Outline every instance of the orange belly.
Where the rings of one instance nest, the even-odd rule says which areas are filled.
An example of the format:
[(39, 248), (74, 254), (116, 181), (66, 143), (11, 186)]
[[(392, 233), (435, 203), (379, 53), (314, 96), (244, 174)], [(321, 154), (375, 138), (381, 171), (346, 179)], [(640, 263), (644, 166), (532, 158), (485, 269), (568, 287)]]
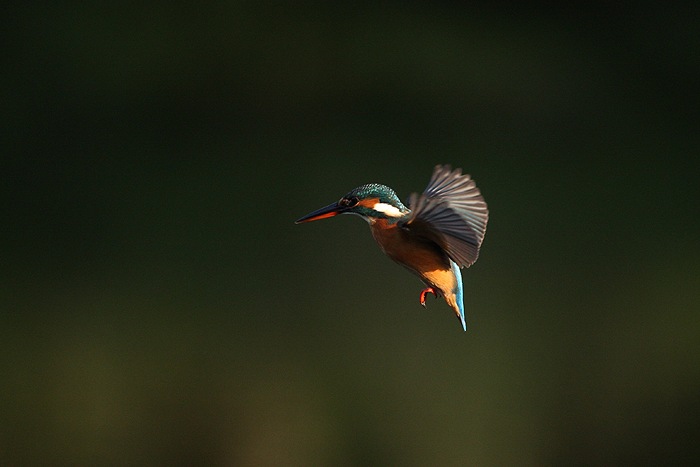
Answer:
[(439, 289), (445, 297), (452, 295), (457, 285), (455, 276), (451, 268), (449, 257), (435, 244), (421, 239), (412, 237), (408, 232), (383, 219), (379, 219), (370, 225), (373, 236), (383, 251), (393, 260), (415, 273), (429, 286)]

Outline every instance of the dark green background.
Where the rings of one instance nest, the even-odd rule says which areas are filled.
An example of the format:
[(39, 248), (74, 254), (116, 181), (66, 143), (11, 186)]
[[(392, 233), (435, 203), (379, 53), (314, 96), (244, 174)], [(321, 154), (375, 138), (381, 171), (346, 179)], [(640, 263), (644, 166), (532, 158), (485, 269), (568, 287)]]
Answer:
[[(0, 465), (543, 465), (680, 464), (696, 456), (700, 421), (699, 122), (700, 44), (698, 6), (684, 10), (659, 1), (611, 7), (607, 2), (565, 5), (443, 2), (157, 2), (71, 7), (21, 1), (4, 9), (2, 32), (2, 224), (0, 240)], [(292, 221), (366, 182), (387, 183), (403, 198), (424, 188), (437, 163), (450, 163), (473, 175), (490, 206), (491, 218), (479, 262), (464, 272), (465, 304), (471, 329), (465, 334), (444, 302), (429, 299), (427, 312), (418, 305), (419, 280), (381, 255), (363, 221), (349, 216), (301, 226)]]

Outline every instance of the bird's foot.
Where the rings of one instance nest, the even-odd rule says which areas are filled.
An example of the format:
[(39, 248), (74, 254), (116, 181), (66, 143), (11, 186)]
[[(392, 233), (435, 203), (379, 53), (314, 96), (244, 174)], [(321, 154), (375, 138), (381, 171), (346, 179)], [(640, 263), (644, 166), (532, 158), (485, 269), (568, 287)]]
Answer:
[(431, 293), (437, 298), (438, 296), (437, 292), (431, 287), (429, 287), (421, 291), (420, 296), (420, 303), (425, 309), (426, 305), (425, 298), (426, 300), (426, 294)]

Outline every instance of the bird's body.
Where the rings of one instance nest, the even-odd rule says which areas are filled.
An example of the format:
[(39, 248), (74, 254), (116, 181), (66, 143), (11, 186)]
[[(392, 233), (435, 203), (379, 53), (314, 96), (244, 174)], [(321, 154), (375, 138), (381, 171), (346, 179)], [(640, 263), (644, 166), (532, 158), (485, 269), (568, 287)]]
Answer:
[(438, 247), (435, 243), (424, 240), (420, 237), (411, 235), (409, 230), (398, 227), (398, 223), (391, 223), (383, 219), (371, 223), (371, 231), (374, 238), (384, 253), (396, 262), (400, 264), (418, 276), (426, 285), (442, 295), (460, 319), (464, 316), (461, 302), (457, 303), (457, 295), (461, 294), (462, 282), (458, 279), (453, 266), (454, 262), (450, 260), (446, 253)]
[(438, 297), (442, 296), (458, 317), (465, 331), (466, 322), (463, 304), (463, 288), (460, 268), (471, 265), (477, 258), (488, 220), (487, 206), (473, 180), (459, 170), (452, 171), (449, 166), (437, 166), (428, 186), (422, 195), (412, 194), (410, 203), (411, 209), (403, 205), (392, 189), (383, 185), (375, 184), (364, 185), (351, 191), (337, 202), (301, 218), (296, 223), (307, 222), (346, 213), (359, 215), (368, 221), (373, 237), (385, 254), (418, 276), (429, 287), (421, 292), (420, 301), (425, 307), (425, 293), (432, 293)]

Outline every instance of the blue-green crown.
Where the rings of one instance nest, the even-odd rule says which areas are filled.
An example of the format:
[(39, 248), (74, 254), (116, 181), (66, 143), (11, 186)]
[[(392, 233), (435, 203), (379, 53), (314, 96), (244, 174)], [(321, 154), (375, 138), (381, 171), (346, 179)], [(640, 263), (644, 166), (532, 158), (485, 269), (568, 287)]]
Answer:
[(344, 198), (356, 197), (360, 199), (378, 198), (380, 202), (389, 204), (403, 211), (408, 211), (394, 191), (390, 188), (384, 185), (378, 184), (366, 184), (351, 190)]

